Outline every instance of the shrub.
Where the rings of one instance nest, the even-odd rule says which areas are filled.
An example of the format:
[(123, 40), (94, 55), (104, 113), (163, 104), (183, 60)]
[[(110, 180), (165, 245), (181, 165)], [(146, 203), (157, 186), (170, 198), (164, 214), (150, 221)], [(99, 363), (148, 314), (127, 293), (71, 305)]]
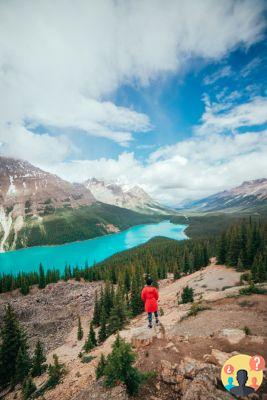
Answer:
[(193, 302), (194, 300), (193, 289), (188, 286), (184, 287), (181, 298), (181, 303), (185, 304), (186, 303)]
[(267, 290), (263, 288), (256, 286), (253, 284), (250, 285), (250, 286), (240, 289), (239, 292), (242, 295), (262, 294), (267, 294)]
[(247, 336), (250, 335), (251, 335), (251, 331), (249, 327), (245, 326), (244, 326), (243, 330), (246, 336), (247, 334)]
[(108, 387), (114, 387), (117, 382), (121, 382), (126, 385), (127, 392), (130, 396), (138, 393), (139, 388), (142, 383), (152, 375), (148, 374), (142, 374), (138, 369), (133, 366), (134, 361), (135, 363), (136, 355), (133, 353), (131, 345), (127, 343), (118, 335), (112, 347), (112, 351), (107, 358), (107, 360), (102, 356), (96, 371), (96, 374), (98, 378), (101, 376), (105, 376), (105, 385)]

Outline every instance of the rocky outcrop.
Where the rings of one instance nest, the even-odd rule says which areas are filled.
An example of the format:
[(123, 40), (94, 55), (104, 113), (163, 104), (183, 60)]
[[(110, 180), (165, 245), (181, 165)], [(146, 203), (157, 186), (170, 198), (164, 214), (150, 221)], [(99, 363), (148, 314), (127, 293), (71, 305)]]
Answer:
[(125, 387), (120, 385), (110, 389), (105, 388), (104, 385), (103, 379), (99, 379), (101, 380), (95, 382), (80, 392), (78, 396), (73, 399), (74, 400), (128, 400), (129, 398), (126, 392)]
[(228, 341), (228, 343), (233, 344), (231, 345), (237, 344), (246, 337), (245, 333), (243, 330), (237, 329), (223, 329), (222, 332), (221, 330), (217, 336), (220, 339), (224, 339)]
[(220, 368), (196, 360), (188, 357), (187, 357), (178, 364), (173, 364), (165, 360), (162, 360), (160, 378), (162, 382), (173, 386), (173, 390), (178, 396), (184, 400), (229, 400), (233, 398), (227, 392), (223, 391), (218, 388), (220, 380)]

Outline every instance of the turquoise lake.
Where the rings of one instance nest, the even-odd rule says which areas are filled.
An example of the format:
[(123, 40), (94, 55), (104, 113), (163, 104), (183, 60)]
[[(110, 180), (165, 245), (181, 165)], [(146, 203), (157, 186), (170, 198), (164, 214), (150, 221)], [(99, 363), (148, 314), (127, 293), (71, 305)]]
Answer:
[(112, 255), (121, 251), (129, 249), (146, 242), (150, 239), (156, 236), (163, 236), (178, 240), (188, 239), (184, 232), (186, 225), (176, 225), (167, 220), (156, 224), (146, 224), (132, 227), (124, 231), (79, 242), (74, 242), (62, 245), (54, 246), (44, 246), (28, 248), (4, 253), (0, 253), (0, 273), (10, 273), (15, 274), (20, 271), (28, 272), (38, 270), (41, 261), (45, 269), (56, 268), (63, 272), (66, 263), (70, 264), (72, 267), (76, 265), (83, 267), (87, 260), (89, 267), (96, 262), (101, 261)]

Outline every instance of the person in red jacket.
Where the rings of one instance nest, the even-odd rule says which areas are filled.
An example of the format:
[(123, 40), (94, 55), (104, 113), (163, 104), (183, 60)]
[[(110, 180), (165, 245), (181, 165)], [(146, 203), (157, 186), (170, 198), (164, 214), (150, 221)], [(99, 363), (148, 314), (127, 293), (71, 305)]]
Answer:
[(154, 313), (156, 320), (156, 324), (160, 323), (159, 322), (158, 315), (158, 302), (159, 296), (158, 291), (156, 288), (152, 286), (153, 281), (151, 278), (147, 278), (146, 282), (146, 286), (143, 289), (141, 294), (141, 298), (142, 300), (145, 304), (145, 310), (148, 314), (148, 319), (149, 323), (148, 327), (152, 329), (152, 317), (153, 313)]

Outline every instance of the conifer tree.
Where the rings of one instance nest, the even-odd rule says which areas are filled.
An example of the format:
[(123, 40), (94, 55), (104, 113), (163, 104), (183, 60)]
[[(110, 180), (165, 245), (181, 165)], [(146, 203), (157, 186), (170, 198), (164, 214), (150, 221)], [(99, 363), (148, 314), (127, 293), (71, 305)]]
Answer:
[(1, 336), (0, 360), (0, 385), (4, 386), (15, 380), (16, 370), (16, 364), (19, 351), (20, 348), (26, 345), (26, 336), (20, 327), (17, 319), (10, 305), (9, 304), (6, 308), (1, 331), (0, 338)]
[(57, 384), (59, 384), (61, 380), (65, 373), (65, 370), (64, 365), (59, 363), (59, 360), (57, 355), (55, 353), (53, 356), (54, 364), (50, 364), (48, 368), (48, 379), (45, 386), (50, 389), (54, 388)]
[(29, 294), (30, 289), (28, 279), (23, 276), (22, 275), (21, 281), (21, 285), (20, 290), (21, 294), (25, 295)]
[(142, 375), (133, 365), (134, 361), (135, 363), (136, 356), (133, 352), (130, 344), (127, 343), (123, 340), (118, 335), (112, 347), (112, 353), (108, 356), (106, 365), (104, 369), (104, 374), (106, 378), (105, 383), (109, 388), (115, 385), (117, 381), (119, 381), (125, 384), (127, 391), (129, 395), (133, 395), (138, 393), (138, 390), (142, 381)]
[(101, 343), (105, 341), (107, 337), (107, 320), (106, 313), (104, 309), (105, 308), (102, 308), (101, 313), (100, 323), (100, 327), (98, 337), (98, 342)]
[(238, 258), (237, 267), (238, 272), (239, 271), (243, 271), (244, 270), (244, 266), (242, 260), (242, 258), (240, 257)]
[(31, 373), (33, 377), (41, 376), (45, 371), (47, 367), (46, 363), (45, 365), (46, 359), (42, 343), (38, 340), (36, 345), (33, 357), (32, 364), (32, 369)]
[(39, 271), (39, 288), (41, 289), (45, 288), (46, 284), (45, 273), (44, 274), (44, 269), (41, 263), (40, 262)]
[(31, 377), (29, 377), (24, 381), (22, 389), (23, 399), (24, 400), (28, 400), (32, 398), (31, 395), (35, 392), (37, 388), (33, 381)]
[(93, 319), (93, 323), (95, 326), (99, 326), (100, 324), (100, 312), (101, 314), (100, 301), (98, 299), (98, 293), (96, 290), (95, 295), (94, 308)]
[(140, 314), (144, 309), (144, 307), (143, 303), (141, 299), (141, 288), (138, 284), (138, 282), (136, 274), (134, 274), (132, 278), (131, 293), (130, 304), (131, 308), (132, 316), (136, 316)]
[(107, 362), (105, 357), (102, 352), (101, 357), (96, 369), (96, 378), (97, 380), (101, 378), (103, 376), (104, 376), (105, 369), (106, 365)]
[(221, 236), (218, 243), (217, 258), (217, 264), (222, 264), (223, 266), (226, 262), (226, 255), (227, 251), (226, 242), (226, 235), (224, 231), (221, 235)]
[(31, 362), (30, 357), (28, 351), (28, 347), (26, 343), (26, 340), (24, 340), (21, 345), (18, 352), (16, 360), (15, 371), (15, 383), (22, 383), (24, 380), (28, 375), (31, 368)]
[(78, 325), (77, 338), (79, 341), (82, 340), (83, 336), (83, 330), (81, 322), (81, 319), (79, 315), (78, 320)]
[(93, 323), (91, 321), (90, 325), (90, 329), (88, 335), (86, 343), (85, 341), (84, 349), (87, 353), (88, 352), (93, 349), (93, 348), (97, 346), (97, 342), (95, 332), (93, 327)]
[(108, 324), (107, 331), (108, 335), (110, 335), (122, 329), (126, 321), (127, 315), (127, 313), (125, 299), (122, 292), (118, 288), (116, 295), (115, 302), (114, 300), (114, 305), (111, 311), (110, 316), (108, 320)]
[(182, 294), (182, 299), (181, 297), (182, 303), (186, 303), (193, 302), (194, 300), (193, 293), (193, 289), (188, 286), (184, 287)]

